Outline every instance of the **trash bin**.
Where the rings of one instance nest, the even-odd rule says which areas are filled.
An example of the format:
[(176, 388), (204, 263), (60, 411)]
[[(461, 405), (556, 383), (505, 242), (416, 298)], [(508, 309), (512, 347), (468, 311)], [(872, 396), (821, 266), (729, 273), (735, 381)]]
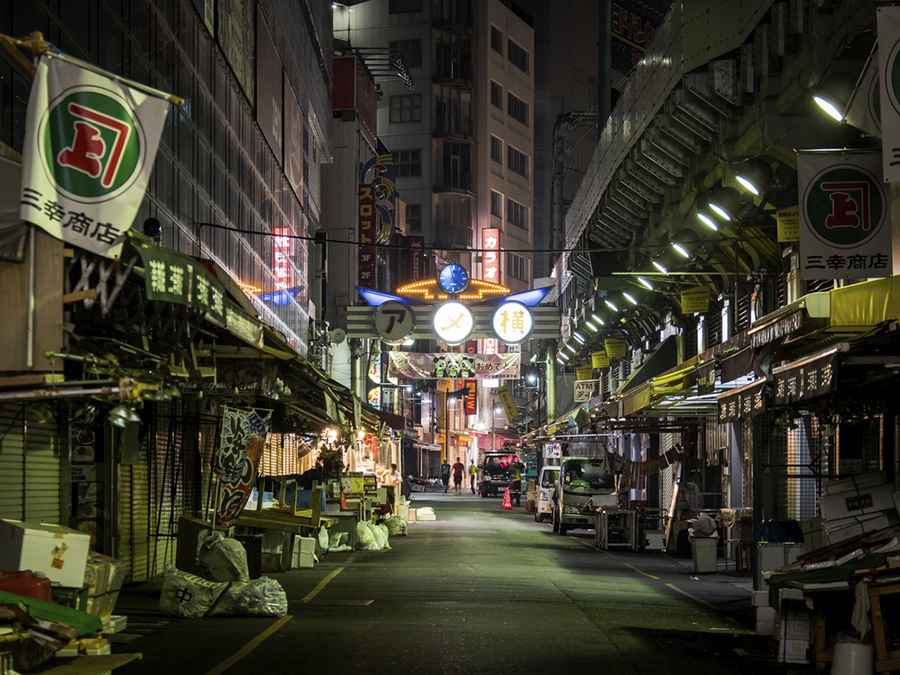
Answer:
[(693, 538), (691, 542), (694, 567), (694, 572), (698, 574), (703, 573), (713, 573), (717, 571), (717, 537), (704, 537), (702, 538)]

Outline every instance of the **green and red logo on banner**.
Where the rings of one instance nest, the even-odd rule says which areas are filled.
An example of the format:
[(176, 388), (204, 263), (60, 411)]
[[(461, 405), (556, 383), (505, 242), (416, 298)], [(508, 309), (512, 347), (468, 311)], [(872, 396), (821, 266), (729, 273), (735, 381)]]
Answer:
[(45, 117), (38, 138), (39, 150), (51, 180), (74, 201), (96, 202), (112, 199), (129, 186), (139, 175), (146, 145), (143, 130), (139, 122), (122, 101), (109, 92), (89, 87), (66, 91), (53, 102)]
[(886, 213), (884, 197), (878, 180), (859, 166), (848, 165), (827, 167), (814, 177), (807, 188), (805, 199), (806, 214), (813, 233), (823, 244), (840, 248), (851, 248), (864, 244), (879, 232), (883, 224)]

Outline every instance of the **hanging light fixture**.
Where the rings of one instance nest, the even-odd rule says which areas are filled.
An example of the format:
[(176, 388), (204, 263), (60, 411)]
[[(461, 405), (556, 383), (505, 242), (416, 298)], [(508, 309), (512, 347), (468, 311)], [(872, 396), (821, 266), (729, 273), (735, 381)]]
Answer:
[(813, 100), (820, 110), (833, 120), (840, 123), (844, 121), (844, 116), (843, 114), (836, 104), (824, 96), (818, 94), (813, 96)]
[(108, 420), (111, 425), (123, 429), (130, 423), (137, 423), (141, 422), (141, 418), (134, 410), (123, 404), (118, 404), (109, 411), (108, 416)]
[(709, 209), (713, 211), (718, 217), (725, 221), (730, 222), (732, 221), (732, 217), (730, 213), (722, 206), (715, 202), (710, 201), (708, 204)]
[(698, 211), (697, 213), (697, 217), (705, 226), (714, 231), (718, 231), (718, 226), (712, 218), (706, 214)]

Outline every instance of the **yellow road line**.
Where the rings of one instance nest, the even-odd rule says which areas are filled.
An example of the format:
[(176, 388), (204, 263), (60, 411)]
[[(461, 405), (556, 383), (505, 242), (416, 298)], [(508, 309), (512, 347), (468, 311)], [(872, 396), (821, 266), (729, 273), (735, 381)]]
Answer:
[(665, 585), (672, 590), (688, 598), (693, 601), (711, 609), (715, 609), (715, 607), (710, 603), (687, 592), (671, 583), (666, 583)]
[(269, 637), (280, 629), (293, 618), (290, 614), (278, 619), (263, 631), (244, 645), (240, 650), (210, 670), (205, 673), (205, 675), (220, 675), (225, 672), (238, 662), (247, 656)]
[(655, 581), (659, 581), (660, 577), (647, 573), (628, 563), (622, 563), (627, 567), (633, 571), (645, 577)]
[(325, 587), (329, 583), (339, 574), (344, 570), (344, 567), (339, 567), (330, 573), (317, 584), (312, 591), (305, 596), (302, 601), (305, 604), (311, 602)]

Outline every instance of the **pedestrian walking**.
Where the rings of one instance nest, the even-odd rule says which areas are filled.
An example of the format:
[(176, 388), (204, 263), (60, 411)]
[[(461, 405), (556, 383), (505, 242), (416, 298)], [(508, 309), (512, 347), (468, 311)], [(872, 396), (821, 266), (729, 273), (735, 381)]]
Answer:
[(446, 494), (448, 491), (450, 479), (451, 471), (451, 467), (449, 463), (445, 460), (441, 465), (440, 469), (441, 479), (443, 483), (444, 487), (444, 493)]
[(469, 468), (470, 484), (471, 491), (473, 495), (476, 494), (476, 488), (477, 468), (473, 460), (471, 460)]
[(461, 495), (461, 488), (465, 467), (458, 456), (455, 463), (452, 468), (454, 483), (454, 488), (457, 495)]

